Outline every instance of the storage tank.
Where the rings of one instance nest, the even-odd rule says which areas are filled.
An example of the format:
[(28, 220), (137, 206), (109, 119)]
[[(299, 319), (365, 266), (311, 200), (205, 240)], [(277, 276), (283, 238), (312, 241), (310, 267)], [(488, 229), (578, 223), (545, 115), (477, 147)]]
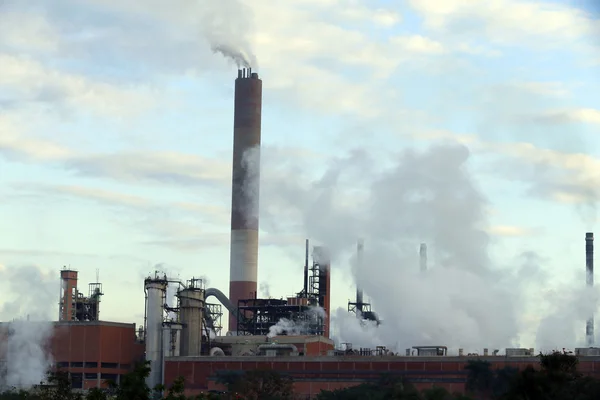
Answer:
[(145, 314), (146, 312), (145, 325), (145, 343), (146, 349), (145, 354), (146, 360), (150, 362), (151, 371), (146, 381), (149, 387), (153, 388), (158, 384), (162, 383), (162, 351), (163, 347), (162, 334), (164, 309), (164, 305), (166, 300), (166, 292), (168, 284), (166, 276), (161, 278), (156, 274), (154, 278), (148, 277), (145, 281), (146, 305)]
[(203, 313), (205, 305), (205, 293), (202, 287), (202, 281), (198, 279), (189, 280), (185, 288), (179, 291), (178, 295), (180, 302), (180, 321), (182, 325), (181, 338), (181, 356), (201, 356), (202, 334)]

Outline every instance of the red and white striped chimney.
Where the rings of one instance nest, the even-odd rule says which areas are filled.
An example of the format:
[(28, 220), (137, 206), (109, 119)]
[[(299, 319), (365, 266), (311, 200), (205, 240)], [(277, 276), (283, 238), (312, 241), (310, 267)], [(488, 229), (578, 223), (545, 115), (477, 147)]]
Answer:
[[(244, 299), (255, 298), (257, 293), (257, 272), (258, 250), (260, 169), (261, 118), (262, 100), (262, 81), (249, 68), (239, 70), (235, 85), (234, 133), (233, 160), (232, 195), (230, 262), (230, 286), (229, 299), (237, 308), (239, 300)], [(229, 331), (237, 331), (237, 319), (230, 315), (229, 326)]]

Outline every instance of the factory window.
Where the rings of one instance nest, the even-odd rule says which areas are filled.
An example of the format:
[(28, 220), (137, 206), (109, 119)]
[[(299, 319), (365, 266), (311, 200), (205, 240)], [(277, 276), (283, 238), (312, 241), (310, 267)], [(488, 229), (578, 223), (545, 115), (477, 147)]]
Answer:
[(57, 368), (68, 368), (69, 366), (69, 362), (63, 361), (59, 362), (57, 362), (56, 365)]
[(106, 381), (111, 381), (116, 383), (118, 378), (118, 375), (116, 374), (110, 374), (102, 373), (101, 376), (101, 380)]
[(98, 363), (96, 362), (85, 362), (84, 364), (85, 368), (96, 368), (98, 367)]
[(118, 363), (103, 363), (105, 362), (101, 363), (101, 368), (112, 369), (117, 369), (118, 367)]
[(71, 383), (72, 387), (76, 389), (80, 389), (83, 388), (83, 377), (81, 373), (72, 373), (71, 376)]
[(120, 364), (120, 369), (124, 369), (129, 370), (131, 369), (131, 365), (129, 364)]
[(82, 362), (71, 362), (71, 365), (69, 365), (73, 368), (83, 368), (84, 363)]
[(84, 375), (86, 380), (96, 380), (98, 378), (98, 374), (96, 373), (85, 373)]

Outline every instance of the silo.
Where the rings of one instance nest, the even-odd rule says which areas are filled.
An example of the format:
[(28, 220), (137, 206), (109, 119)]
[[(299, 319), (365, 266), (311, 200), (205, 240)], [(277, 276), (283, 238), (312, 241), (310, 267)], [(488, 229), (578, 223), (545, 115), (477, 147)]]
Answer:
[(178, 294), (180, 302), (180, 321), (182, 326), (181, 337), (181, 345), (180, 356), (196, 356), (201, 355), (202, 335), (203, 314), (205, 302), (205, 294), (199, 280), (192, 280), (184, 289), (180, 290)]
[(153, 278), (149, 277), (145, 280), (146, 304), (145, 332), (146, 360), (150, 362), (151, 371), (146, 381), (149, 387), (153, 388), (162, 381), (162, 362), (163, 356), (162, 352), (163, 346), (162, 335), (164, 308), (166, 297), (166, 291), (168, 284), (166, 276), (160, 279), (157, 275)]

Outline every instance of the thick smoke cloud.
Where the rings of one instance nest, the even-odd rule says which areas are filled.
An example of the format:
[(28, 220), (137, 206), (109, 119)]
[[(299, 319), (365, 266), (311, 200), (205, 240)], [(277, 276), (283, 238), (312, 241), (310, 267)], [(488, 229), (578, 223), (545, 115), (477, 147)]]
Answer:
[[(489, 255), (490, 238), (486, 232), (489, 224), (486, 213), (487, 202), (468, 172), (469, 149), (461, 145), (446, 144), (434, 146), (422, 152), (407, 150), (397, 155), (388, 163), (383, 159), (376, 160), (364, 151), (353, 151), (348, 156), (335, 159), (320, 179), (310, 182), (303, 178), (301, 173), (269, 163), (269, 158), (264, 156), (262, 196), (270, 200), (262, 205), (262, 228), (275, 234), (285, 227), (300, 228), (309, 237), (330, 247), (333, 271), (352, 263), (358, 238), (365, 238), (364, 268), (353, 272), (384, 323), (377, 328), (362, 325), (344, 309), (332, 313), (340, 341), (366, 347), (385, 345), (399, 352), (416, 345), (442, 345), (476, 351), (483, 349), (531, 345), (519, 342), (525, 321), (526, 305), (537, 280), (543, 278), (539, 266), (539, 258), (530, 253), (520, 256), (519, 262), (507, 267), (493, 262)], [(424, 273), (419, 272), (419, 244), (427, 242), (429, 254), (429, 270)], [(585, 326), (575, 319), (584, 321), (587, 309), (569, 320), (574, 329)], [(548, 335), (552, 335), (554, 324), (539, 327)]]
[(3, 326), (0, 335), (5, 336), (0, 347), (0, 352), (4, 362), (0, 364), (2, 367), (0, 371), (0, 389), (7, 389), (12, 388), (27, 389), (42, 382), (45, 378), (52, 361), (50, 353), (47, 351), (49, 342), (53, 332), (53, 325), (45, 321), (17, 320)]
[(212, 50), (232, 60), (239, 67), (254, 68), (258, 68), (258, 64), (251, 45), (252, 33), (251, 10), (239, 1), (235, 0), (220, 0), (218, 1), (204, 1), (201, 10), (201, 20), (203, 32), (210, 44)]
[(18, 267), (13, 266), (4, 268), (3, 273), (4, 278), (0, 286), (3, 302), (0, 311), (0, 319), (6, 321), (18, 318), (9, 323), (3, 323), (0, 327), (0, 388), (6, 388), (15, 387), (24, 389), (40, 383), (45, 377), (47, 371), (51, 364), (51, 355), (48, 351), (48, 344), (53, 332), (53, 325), (50, 321), (56, 318), (54, 314), (57, 310), (59, 287), (59, 281), (32, 264)]

